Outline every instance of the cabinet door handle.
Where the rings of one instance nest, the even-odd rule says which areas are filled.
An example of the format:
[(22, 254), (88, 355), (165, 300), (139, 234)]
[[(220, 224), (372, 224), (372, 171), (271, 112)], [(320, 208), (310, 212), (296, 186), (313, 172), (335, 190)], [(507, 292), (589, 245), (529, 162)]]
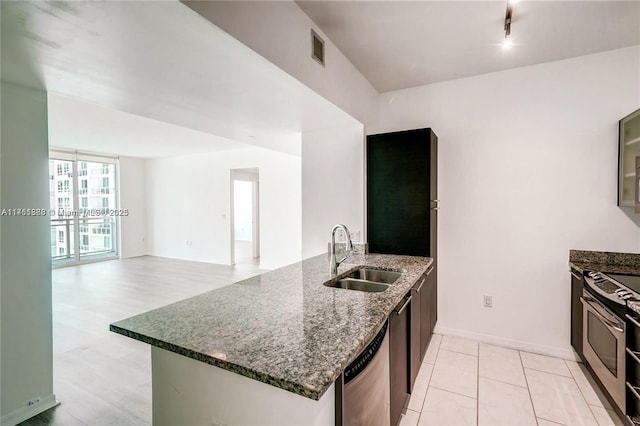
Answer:
[(628, 314), (625, 314), (625, 317), (633, 323), (636, 327), (640, 328), (640, 323), (634, 318)]
[(411, 289), (417, 293), (419, 293), (421, 291), (422, 287), (424, 284), (426, 280), (426, 278), (423, 278), (420, 284), (417, 288), (413, 288)]
[(572, 276), (579, 280), (582, 280), (583, 278), (583, 277), (578, 275), (574, 272), (571, 270), (570, 272)]
[(402, 307), (397, 311), (396, 312), (397, 315), (401, 315), (402, 313), (406, 308), (410, 302), (412, 298), (412, 296), (409, 296), (406, 300)]
[(639, 352), (635, 352), (631, 350), (627, 347), (626, 346), (626, 351), (636, 362), (636, 363), (640, 364), (640, 357), (639, 359), (637, 355), (638, 353)]
[(426, 273), (426, 276), (429, 276), (434, 269), (433, 265)]

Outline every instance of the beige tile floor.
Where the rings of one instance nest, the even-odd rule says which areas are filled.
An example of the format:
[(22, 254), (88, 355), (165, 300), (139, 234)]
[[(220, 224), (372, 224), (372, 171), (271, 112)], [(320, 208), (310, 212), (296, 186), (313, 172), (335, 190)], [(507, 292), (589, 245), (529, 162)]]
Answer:
[(415, 387), (400, 424), (402, 426), (431, 425), (489, 425), (493, 426), (540, 425), (621, 425), (621, 422), (582, 364), (574, 362), (486, 344), (460, 338), (435, 334), (432, 339), (418, 376)]

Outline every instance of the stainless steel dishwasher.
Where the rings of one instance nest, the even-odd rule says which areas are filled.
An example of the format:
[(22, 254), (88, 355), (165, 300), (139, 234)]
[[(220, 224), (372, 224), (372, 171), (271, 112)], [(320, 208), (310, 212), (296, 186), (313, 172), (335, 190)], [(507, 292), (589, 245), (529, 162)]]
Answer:
[(389, 363), (389, 340), (387, 331), (388, 325), (388, 320), (371, 342), (344, 371), (343, 420), (345, 426), (368, 426), (373, 425), (390, 426), (390, 386)]

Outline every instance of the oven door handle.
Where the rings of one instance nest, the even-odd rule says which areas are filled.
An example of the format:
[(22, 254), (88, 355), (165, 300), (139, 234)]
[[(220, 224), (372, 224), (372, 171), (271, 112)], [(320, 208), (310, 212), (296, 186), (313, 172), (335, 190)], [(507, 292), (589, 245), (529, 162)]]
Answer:
[(602, 322), (610, 328), (620, 333), (624, 333), (624, 328), (608, 319), (600, 313), (596, 306), (590, 302), (594, 299), (581, 297), (580, 299), (582, 303), (587, 305), (591, 308), (591, 312), (595, 314)]

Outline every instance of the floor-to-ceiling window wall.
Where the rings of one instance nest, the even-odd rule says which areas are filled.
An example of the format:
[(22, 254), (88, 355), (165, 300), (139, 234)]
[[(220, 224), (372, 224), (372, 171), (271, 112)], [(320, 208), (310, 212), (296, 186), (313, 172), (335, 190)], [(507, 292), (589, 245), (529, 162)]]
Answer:
[(54, 265), (77, 263), (117, 257), (117, 220), (121, 213), (117, 207), (117, 187), (116, 176), (117, 158), (64, 151), (51, 151), (49, 164), (50, 186), (51, 250), (51, 257)]

